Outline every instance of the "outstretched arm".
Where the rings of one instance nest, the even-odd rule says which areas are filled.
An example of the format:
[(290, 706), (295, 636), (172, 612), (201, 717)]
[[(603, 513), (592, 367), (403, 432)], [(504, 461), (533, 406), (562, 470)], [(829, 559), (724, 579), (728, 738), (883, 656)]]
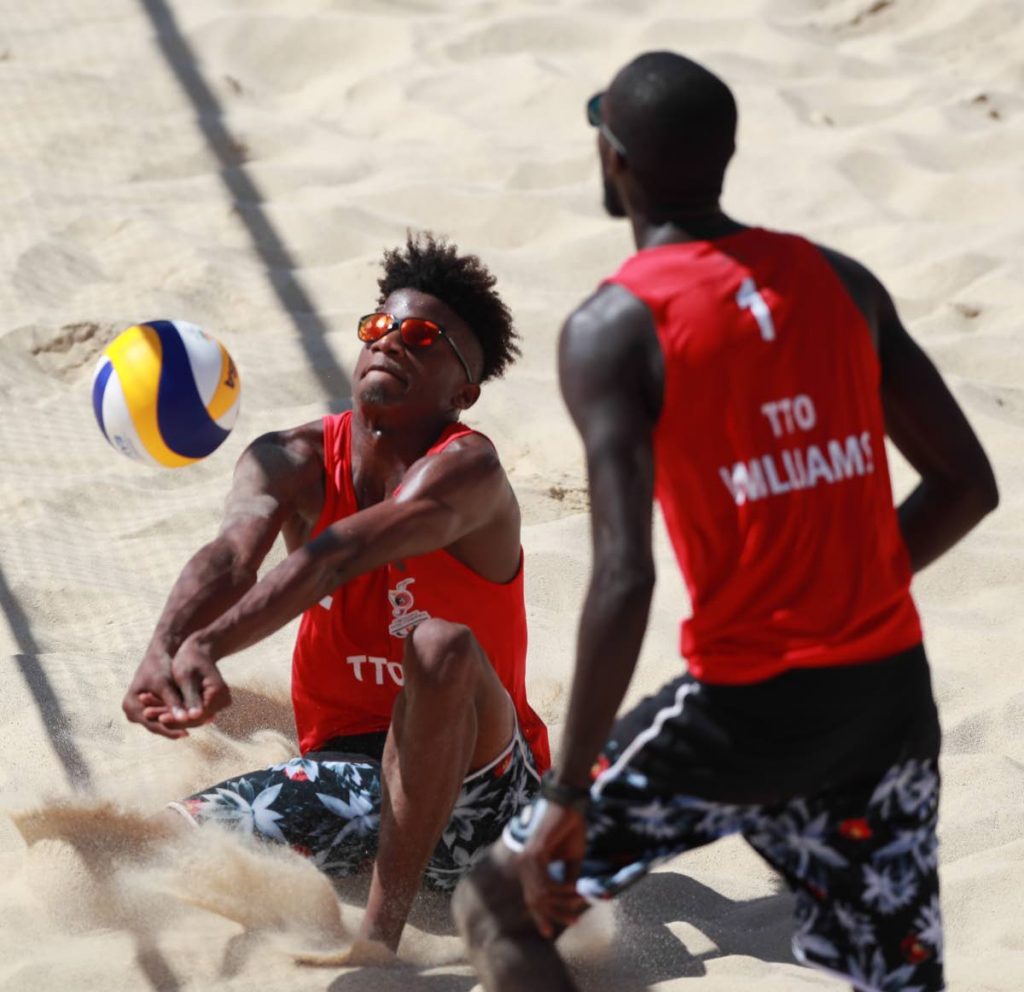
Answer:
[(258, 569), (286, 521), (303, 511), (315, 517), (315, 505), (322, 496), (322, 456), (318, 445), (319, 423), (291, 431), (269, 434), (254, 441), (238, 459), (220, 533), (189, 560), (173, 586), (142, 661), (121, 704), (128, 719), (168, 738), (183, 736), (183, 730), (165, 726), (157, 716), (181, 708), (183, 701), (171, 676), (172, 659), (188, 635), (208, 624), (239, 600), (256, 581)]
[(411, 466), (404, 478), (399, 494), (332, 524), (314, 540), (296, 550), (245, 593), (234, 606), (191, 636), (173, 660), (172, 675), (188, 709), (187, 719), (164, 720), (166, 726), (186, 727), (206, 722), (225, 704), (217, 689), (222, 682), (214, 665), (222, 658), (254, 644), (272, 634), (348, 580), (391, 561), (446, 548), (486, 525), (509, 497), (507, 480), (493, 447), (481, 437), (471, 437), (456, 442), (437, 455), (428, 456)]

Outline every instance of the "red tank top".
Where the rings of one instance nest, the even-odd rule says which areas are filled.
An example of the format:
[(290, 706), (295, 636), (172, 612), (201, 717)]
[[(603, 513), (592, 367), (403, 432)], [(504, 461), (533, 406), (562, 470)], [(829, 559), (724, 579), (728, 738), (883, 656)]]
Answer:
[(892, 500), (880, 396), (880, 368), (866, 320), (819, 249), (802, 238), (755, 229), (717, 240), (663, 246), (636, 252), (609, 281), (622, 285), (649, 307), (655, 322), (665, 364), (664, 404), (654, 435), (656, 492), (690, 596), (692, 616), (682, 624), (681, 648), (695, 677), (714, 683), (753, 683), (794, 667), (821, 667), (874, 660), (915, 646), (921, 639), (920, 622), (909, 591), (911, 571)]
[[(525, 684), (527, 636), (522, 559), (516, 577), (505, 585), (488, 581), (442, 550), (385, 565), (351, 580), (303, 614), (293, 656), (292, 695), (301, 752), (306, 753), (334, 737), (387, 730), (394, 701), (403, 683), (402, 661), (405, 638), (422, 619), (435, 617), (467, 625), (474, 633), (514, 703), (520, 728), (542, 772), (551, 764), (546, 727), (527, 702)], [(323, 509), (311, 536), (359, 509), (352, 482), (350, 412), (324, 417), (325, 492)], [(427, 454), (438, 453), (454, 440), (474, 432), (458, 423), (449, 426)]]

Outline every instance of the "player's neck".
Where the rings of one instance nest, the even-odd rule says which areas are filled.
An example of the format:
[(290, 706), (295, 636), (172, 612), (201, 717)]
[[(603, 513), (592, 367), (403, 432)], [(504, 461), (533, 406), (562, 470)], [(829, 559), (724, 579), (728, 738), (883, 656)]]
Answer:
[(424, 455), (454, 418), (440, 414), (432, 417), (411, 413), (398, 407), (357, 405), (352, 412), (352, 441), (353, 453), (366, 468), (373, 466), (373, 474), (377, 475), (376, 466), (380, 468), (386, 476), (393, 467), (408, 467)]
[(691, 213), (675, 214), (634, 213), (631, 218), (635, 243), (638, 249), (651, 248), (663, 245), (696, 241), (713, 240), (743, 231), (746, 227), (730, 218), (716, 205), (698, 209)]

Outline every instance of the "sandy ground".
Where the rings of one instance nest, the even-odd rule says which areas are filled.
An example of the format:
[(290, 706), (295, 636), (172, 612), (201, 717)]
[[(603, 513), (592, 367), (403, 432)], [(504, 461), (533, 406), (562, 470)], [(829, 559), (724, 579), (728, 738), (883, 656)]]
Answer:
[[(412, 226), (447, 233), (493, 266), (523, 336), (523, 360), (504, 381), (489, 386), (469, 421), (495, 437), (524, 507), (532, 699), (558, 735), (589, 548), (580, 452), (553, 380), (554, 343), (562, 316), (631, 249), (627, 228), (602, 216), (593, 136), (581, 105), (629, 57), (651, 47), (672, 47), (705, 61), (733, 83), (741, 105), (740, 148), (724, 203), (740, 219), (803, 232), (861, 258), (887, 281), (913, 331), (940, 366), (990, 452), (1004, 493), (1001, 510), (917, 582), (946, 738), (941, 836), (949, 985), (959, 990), (1017, 990), (1024, 982), (1024, 684), (1019, 667), (1024, 624), (1022, 313), (1024, 20), (1018, 0), (559, 0), (31, 0), (0, 0), (0, 301), (0, 649), (6, 662), (0, 684), (0, 810), (37, 812), (0, 821), (0, 990), (399, 989), (468, 992), (475, 984), (440, 902), (418, 905), (396, 970), (302, 967), (295, 960), (342, 946), (358, 919), (365, 887), (355, 883), (340, 896), (303, 860), (207, 836), (185, 846), (153, 844), (139, 818), (168, 799), (294, 751), (287, 690), (291, 629), (227, 664), (239, 703), (218, 726), (172, 744), (125, 724), (118, 705), (173, 578), (188, 555), (214, 532), (233, 460), (255, 434), (307, 421), (343, 402), (357, 346), (353, 320), (374, 302), (377, 258)], [(794, 965), (788, 951), (788, 896), (743, 846), (727, 842), (673, 863), (577, 939), (587, 983), (598, 989), (836, 988), (835, 982)], [(159, 316), (192, 319), (222, 339), (242, 369), (243, 411), (232, 437), (208, 462), (175, 472), (144, 469), (115, 455), (94, 427), (88, 389), (95, 355), (125, 325)], [(687, 604), (659, 533), (660, 584), (633, 700), (677, 671), (676, 625)], [(896, 490), (906, 492), (912, 477), (897, 460)]]

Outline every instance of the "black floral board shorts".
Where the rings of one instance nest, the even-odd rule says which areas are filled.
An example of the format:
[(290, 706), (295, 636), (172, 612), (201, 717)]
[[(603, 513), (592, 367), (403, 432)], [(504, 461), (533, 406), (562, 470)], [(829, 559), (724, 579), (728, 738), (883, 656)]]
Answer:
[[(587, 847), (576, 888), (591, 901), (613, 898), (671, 857), (737, 833), (783, 876), (796, 895), (797, 929), (792, 943), (796, 959), (840, 976), (866, 992), (939, 992), (943, 989), (943, 931), (937, 874), (938, 726), (923, 654), (909, 654), (836, 676), (800, 673), (760, 692), (706, 686), (684, 675), (620, 720), (597, 765), (587, 817)], [(524, 809), (504, 830), (504, 843), (517, 851), (527, 842), (544, 800)]]
[[(380, 762), (372, 757), (348, 753), (310, 752), (287, 762), (230, 779), (170, 806), (197, 824), (211, 822), (287, 845), (311, 859), (323, 872), (339, 878), (369, 868), (376, 854), (382, 796)], [(518, 729), (509, 745), (492, 763), (465, 778), (450, 820), (428, 864), (424, 878), (432, 888), (450, 892), (478, 856), (501, 835), (502, 829), (520, 808), (533, 798), (540, 784), (533, 758)]]

